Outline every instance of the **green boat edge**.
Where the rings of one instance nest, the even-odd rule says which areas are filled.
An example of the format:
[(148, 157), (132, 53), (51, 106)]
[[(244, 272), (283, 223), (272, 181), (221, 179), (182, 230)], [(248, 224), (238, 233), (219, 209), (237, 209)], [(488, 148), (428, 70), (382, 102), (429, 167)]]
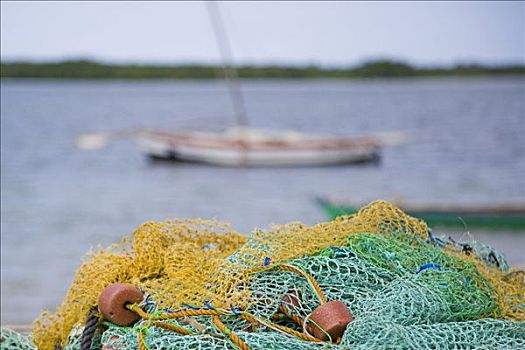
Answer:
[[(466, 230), (472, 228), (484, 228), (492, 230), (525, 230), (525, 215), (517, 214), (492, 214), (460, 213), (445, 213), (427, 212), (423, 211), (419, 212), (415, 212), (405, 211), (409, 215), (423, 220), (431, 227), (447, 227), (461, 228)], [(338, 204), (322, 198), (315, 198), (318, 204), (331, 221), (341, 215), (351, 215), (357, 213), (360, 208), (355, 206)]]

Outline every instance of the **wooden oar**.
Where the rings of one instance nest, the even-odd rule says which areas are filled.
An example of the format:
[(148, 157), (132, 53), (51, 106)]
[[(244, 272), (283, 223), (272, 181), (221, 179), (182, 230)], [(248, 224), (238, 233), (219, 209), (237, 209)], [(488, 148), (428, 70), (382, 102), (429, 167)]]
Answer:
[[(123, 129), (115, 131), (87, 133), (79, 135), (76, 139), (76, 144), (80, 149), (87, 150), (95, 150), (103, 148), (115, 141), (128, 138), (134, 138), (141, 135), (148, 135), (148, 130), (135, 128), (133, 129)], [(359, 136), (355, 139), (366, 139), (371, 140), (380, 146), (393, 146), (405, 143), (412, 139), (412, 135), (407, 132), (401, 132), (395, 131), (393, 132), (389, 132), (377, 133), (366, 136)]]

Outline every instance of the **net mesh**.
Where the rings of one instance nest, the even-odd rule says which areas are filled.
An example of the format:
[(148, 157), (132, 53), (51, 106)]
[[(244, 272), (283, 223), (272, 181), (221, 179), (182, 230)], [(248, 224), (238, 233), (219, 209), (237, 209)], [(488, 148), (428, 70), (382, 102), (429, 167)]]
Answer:
[(31, 350), (36, 349), (32, 342), (31, 336), (29, 334), (16, 332), (8, 328), (2, 328), (0, 332), (0, 349), (13, 350)]
[[(124, 282), (139, 286), (148, 297), (142, 305), (146, 311), (159, 316), (182, 310), (222, 310), (219, 325), (209, 316), (190, 316), (165, 322), (187, 329), (192, 335), (182, 335), (160, 327), (145, 319), (130, 327), (121, 327), (105, 322), (96, 343), (110, 349), (229, 349), (247, 346), (252, 349), (391, 348), (519, 348), (525, 346), (525, 287), (522, 271), (510, 269), (504, 257), (492, 248), (479, 242), (457, 242), (451, 239), (434, 237), (423, 221), (410, 217), (387, 202), (377, 201), (364, 207), (356, 214), (313, 226), (295, 223), (255, 231), (249, 238), (233, 231), (228, 225), (212, 221), (180, 220), (144, 224), (119, 244), (91, 253), (78, 271), (64, 302), (54, 314), (44, 313), (35, 322), (33, 341), (39, 349), (52, 350), (57, 343), (69, 349), (79, 350), (79, 331), (102, 290), (111, 283)], [(341, 339), (317, 343), (304, 337), (311, 313), (323, 302), (322, 298), (344, 302), (354, 317)], [(27, 349), (15, 345), (3, 346), (7, 349)]]

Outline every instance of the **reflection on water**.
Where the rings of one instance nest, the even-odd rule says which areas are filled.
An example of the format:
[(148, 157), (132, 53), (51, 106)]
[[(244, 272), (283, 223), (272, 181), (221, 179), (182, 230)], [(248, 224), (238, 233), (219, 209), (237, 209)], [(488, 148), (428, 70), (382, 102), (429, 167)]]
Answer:
[[(525, 132), (525, 81), (521, 78), (479, 79), (462, 79), (335, 81), (256, 81), (243, 83), (252, 126), (342, 135), (404, 130), (411, 131), (417, 137), (409, 144), (384, 150), (381, 163), (365, 166), (288, 169), (232, 169), (190, 165), (171, 165), (149, 162), (131, 142), (115, 143), (103, 151), (83, 152), (74, 147), (74, 136), (87, 131), (113, 130), (133, 126), (157, 127), (175, 130), (186, 129), (220, 130), (231, 125), (231, 108), (225, 88), (221, 82), (116, 81), (110, 82), (86, 81), (2, 81), (1, 127), (2, 322), (28, 322), (44, 308), (54, 308), (62, 298), (84, 253), (99, 243), (106, 245), (129, 233), (142, 222), (173, 217), (192, 217), (215, 218), (231, 222), (236, 230), (247, 233), (255, 227), (297, 220), (312, 224), (325, 219), (313, 200), (316, 195), (332, 195), (365, 198), (381, 198), (401, 195), (408, 200), (427, 202), (495, 203), (525, 200), (525, 146), (522, 136)], [(471, 229), (470, 234), (501, 249), (515, 265), (525, 263), (525, 233), (492, 233)], [(457, 238), (465, 231), (451, 232)]]

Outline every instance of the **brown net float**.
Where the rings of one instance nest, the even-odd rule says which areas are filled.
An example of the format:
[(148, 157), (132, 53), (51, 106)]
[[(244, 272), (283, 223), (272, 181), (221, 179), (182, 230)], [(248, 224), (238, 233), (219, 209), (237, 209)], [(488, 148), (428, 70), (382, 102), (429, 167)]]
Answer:
[(143, 299), (143, 295), (139, 289), (133, 285), (121, 283), (114, 283), (105, 288), (99, 296), (98, 305), (99, 310), (103, 317), (105, 319), (121, 326), (128, 326), (136, 322), (140, 318), (138, 314), (126, 308), (127, 303), (128, 304), (140, 303)]
[(309, 317), (310, 323), (307, 330), (315, 337), (324, 341), (331, 339), (332, 342), (337, 342), (338, 339), (341, 338), (347, 326), (353, 319), (353, 318), (348, 309), (344, 303), (336, 300), (337, 301), (330, 301), (321, 305), (315, 309)]

